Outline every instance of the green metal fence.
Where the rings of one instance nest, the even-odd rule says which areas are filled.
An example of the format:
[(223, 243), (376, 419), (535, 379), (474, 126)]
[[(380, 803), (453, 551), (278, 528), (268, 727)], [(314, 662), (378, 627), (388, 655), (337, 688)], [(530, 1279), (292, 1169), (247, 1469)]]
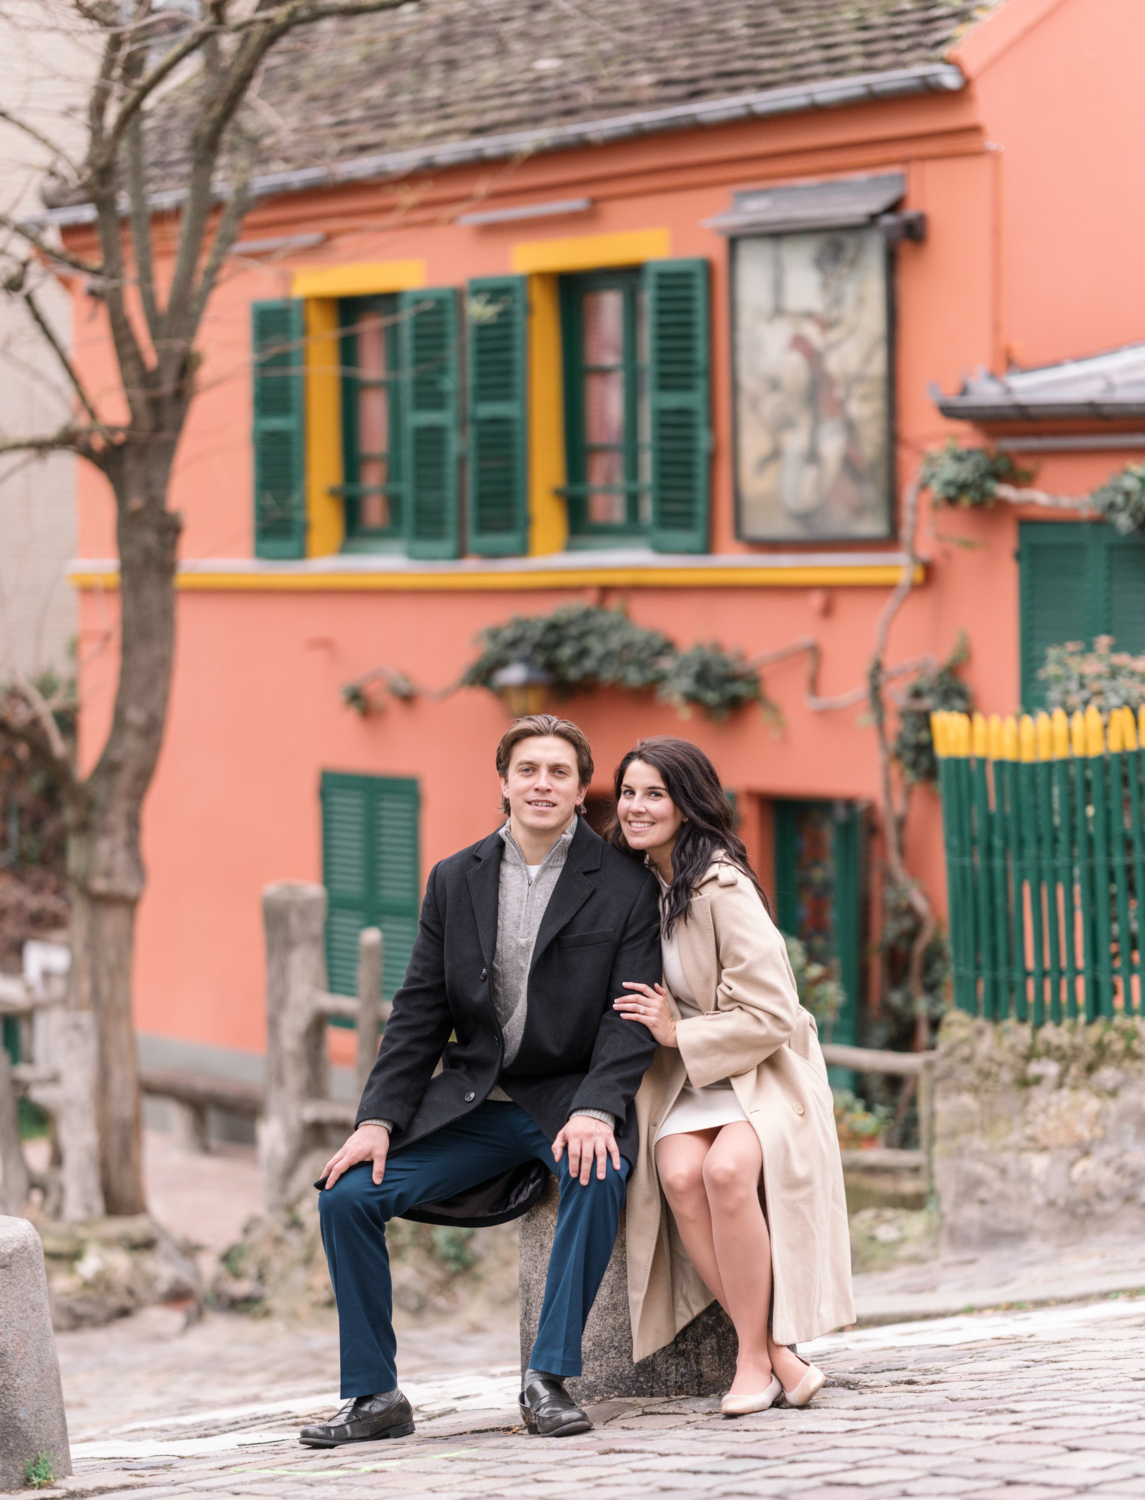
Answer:
[(944, 822), (955, 1005), (993, 1021), (1011, 1017), (1039, 1026), (1048, 1021), (1143, 1014), (1142, 896), (1145, 891), (1145, 707), (1137, 724), (1130, 708), (1113, 710), (1107, 728), (1095, 706), (1084, 713), (1012, 717), (935, 713), (932, 718)]

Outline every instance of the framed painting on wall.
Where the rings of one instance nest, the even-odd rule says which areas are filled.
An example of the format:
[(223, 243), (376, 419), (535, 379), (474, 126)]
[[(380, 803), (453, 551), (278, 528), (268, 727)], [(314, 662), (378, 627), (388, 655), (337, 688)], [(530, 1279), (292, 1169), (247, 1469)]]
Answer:
[(739, 535), (747, 541), (853, 540), (887, 537), (892, 530), (889, 277), (886, 243), (880, 228), (874, 226), (735, 238), (732, 269), (737, 514)]

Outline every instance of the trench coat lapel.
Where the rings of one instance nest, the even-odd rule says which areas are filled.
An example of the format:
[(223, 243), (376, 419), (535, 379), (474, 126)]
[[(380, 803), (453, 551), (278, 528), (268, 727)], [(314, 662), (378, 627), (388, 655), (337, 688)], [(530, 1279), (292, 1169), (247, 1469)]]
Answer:
[(595, 885), (586, 872), (598, 870), (600, 865), (600, 849), (597, 840), (583, 824), (583, 819), (578, 815), (577, 824), (564, 867), (544, 912), (533, 951), (531, 969), (536, 965), (538, 958), (580, 908), (592, 893)]
[(479, 846), (474, 864), (468, 875), (469, 889), (474, 911), (483, 961), (486, 969), (492, 971), (496, 947), (499, 900), (499, 875), (504, 843), (498, 832), (494, 833)]

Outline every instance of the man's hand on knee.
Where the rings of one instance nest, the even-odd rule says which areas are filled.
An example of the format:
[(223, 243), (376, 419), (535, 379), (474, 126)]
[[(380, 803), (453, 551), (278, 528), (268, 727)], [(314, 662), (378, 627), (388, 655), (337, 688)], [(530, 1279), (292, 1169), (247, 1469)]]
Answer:
[(390, 1133), (384, 1126), (375, 1124), (364, 1124), (357, 1128), (344, 1144), (326, 1164), (322, 1175), (326, 1177), (326, 1190), (332, 1188), (337, 1180), (351, 1167), (363, 1161), (373, 1161), (373, 1183), (378, 1186), (383, 1180), (390, 1141)]
[(566, 1146), (568, 1150), (568, 1165), (570, 1176), (579, 1179), (581, 1185), (588, 1185), (594, 1160), (596, 1164), (596, 1176), (601, 1180), (605, 1179), (607, 1159), (611, 1159), (613, 1167), (619, 1172), (621, 1163), (613, 1129), (602, 1121), (586, 1115), (572, 1115), (555, 1139), (552, 1148), (555, 1161), (559, 1162)]

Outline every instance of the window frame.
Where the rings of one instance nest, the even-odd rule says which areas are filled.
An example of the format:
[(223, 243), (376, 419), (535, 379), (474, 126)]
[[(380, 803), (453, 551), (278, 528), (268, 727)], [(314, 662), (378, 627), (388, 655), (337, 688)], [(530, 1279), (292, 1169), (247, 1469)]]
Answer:
[[(608, 268), (560, 275), (559, 286), (566, 468), (566, 483), (557, 491), (566, 499), (568, 510), (568, 549), (603, 548), (635, 540), (650, 546), (653, 531), (649, 375), (646, 289), (642, 266)], [(585, 430), (584, 380), (594, 367), (586, 366), (583, 356), (584, 321), (582, 300), (589, 292), (620, 289), (624, 294), (624, 325), (625, 487), (628, 519), (620, 523), (589, 522), (587, 515), (589, 492), (587, 477), (589, 447)], [(647, 432), (640, 432), (642, 396)], [(642, 501), (648, 512), (646, 520), (639, 517)], [(643, 322), (643, 350), (641, 346), (641, 318)]]
[[(343, 460), (343, 481), (331, 491), (341, 497), (344, 507), (344, 537), (341, 551), (348, 553), (406, 553), (407, 545), (409, 495), (403, 455), (405, 406), (400, 369), (398, 301), (397, 293), (382, 293), (338, 299), (341, 409), (341, 444)], [(390, 500), (391, 522), (386, 528), (363, 528), (358, 521), (360, 499), (364, 488), (359, 483), (361, 456), (358, 443), (358, 410), (357, 395), (362, 383), (357, 364), (357, 334), (353, 331), (364, 311), (376, 311), (387, 320), (383, 329), (388, 375), (375, 384), (385, 385), (389, 396), (387, 457), (389, 480), (383, 487), (367, 487), (373, 492), (385, 492)]]

